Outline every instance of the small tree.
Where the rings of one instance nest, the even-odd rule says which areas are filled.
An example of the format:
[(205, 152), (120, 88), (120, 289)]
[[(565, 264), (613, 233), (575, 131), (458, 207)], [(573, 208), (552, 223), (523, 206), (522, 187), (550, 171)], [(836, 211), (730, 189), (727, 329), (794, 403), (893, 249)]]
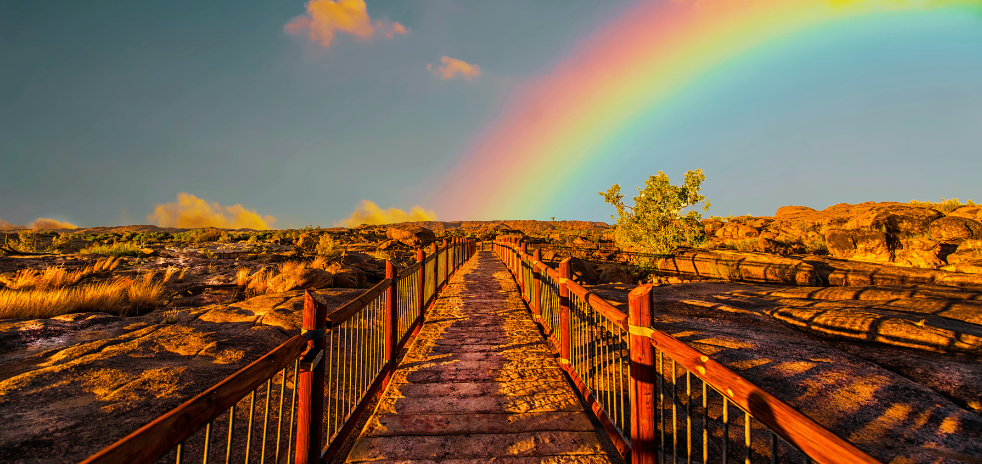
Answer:
[(620, 187), (617, 183), (605, 192), (599, 192), (606, 202), (616, 207), (618, 213), (615, 239), (619, 246), (632, 247), (641, 252), (661, 254), (666, 254), (683, 245), (694, 246), (705, 241), (704, 230), (700, 222), (702, 218), (700, 213), (692, 209), (683, 215), (683, 210), (703, 201), (703, 211), (708, 210), (710, 205), (699, 192), (701, 185), (705, 178), (702, 169), (686, 172), (684, 184), (680, 186), (671, 185), (669, 177), (660, 170), (656, 176), (649, 176), (643, 190), (638, 187), (639, 195), (634, 198), (634, 206), (626, 206), (623, 202), (624, 195), (620, 194)]

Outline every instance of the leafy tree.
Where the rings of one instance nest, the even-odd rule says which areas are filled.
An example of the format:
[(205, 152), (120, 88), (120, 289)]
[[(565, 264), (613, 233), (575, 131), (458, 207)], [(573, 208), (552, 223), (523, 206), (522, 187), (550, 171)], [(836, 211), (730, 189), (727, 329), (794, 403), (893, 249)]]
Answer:
[(615, 184), (605, 192), (599, 192), (606, 202), (616, 207), (618, 213), (615, 239), (619, 246), (632, 247), (637, 251), (660, 254), (667, 254), (679, 246), (696, 246), (705, 240), (704, 230), (700, 222), (702, 218), (700, 213), (693, 209), (683, 214), (683, 210), (702, 202), (704, 212), (710, 205), (699, 192), (705, 177), (701, 169), (686, 172), (684, 184), (680, 186), (671, 185), (669, 177), (661, 171), (647, 179), (644, 189), (638, 188), (639, 194), (634, 199), (634, 206), (626, 206), (623, 202), (624, 196), (620, 192), (620, 184)]

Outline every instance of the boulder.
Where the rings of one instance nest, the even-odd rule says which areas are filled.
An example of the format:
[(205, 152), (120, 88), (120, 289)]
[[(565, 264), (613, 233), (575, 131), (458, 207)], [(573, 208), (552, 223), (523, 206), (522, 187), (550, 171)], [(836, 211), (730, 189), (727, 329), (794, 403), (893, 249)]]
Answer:
[(433, 231), (422, 227), (403, 224), (400, 224), (389, 227), (386, 231), (386, 237), (392, 240), (396, 240), (406, 245), (413, 247), (421, 247), (426, 246), (436, 241), (436, 237)]
[(604, 264), (599, 267), (598, 283), (603, 284), (617, 283), (624, 284), (634, 284), (634, 279), (626, 271), (623, 266), (615, 264)]
[(711, 219), (703, 219), (702, 222), (704, 229), (705, 234), (707, 237), (711, 237), (715, 236), (716, 232), (722, 228), (724, 224), (722, 221)]
[(278, 275), (270, 281), (267, 292), (270, 293), (280, 293), (292, 290), (300, 290), (310, 288), (324, 288), (333, 286), (333, 276), (330, 272), (319, 269), (304, 268), (302, 269), (294, 269)]
[(933, 209), (900, 204), (891, 203), (889, 204), (875, 204), (861, 209), (841, 228), (849, 230), (868, 230), (885, 232), (895, 236), (924, 234), (928, 232), (930, 224), (944, 216), (941, 212)]
[(388, 240), (379, 245), (377, 249), (381, 251), (385, 251), (394, 249), (399, 247), (404, 244), (397, 240)]
[(349, 265), (357, 265), (361, 266), (366, 265), (370, 261), (374, 260), (374, 258), (368, 254), (357, 252), (347, 252), (343, 258), (343, 263)]
[(725, 251), (705, 251), (689, 249), (680, 249), (673, 252), (671, 256), (658, 261), (657, 269), (664, 276), (674, 276), (686, 279), (718, 279), (736, 281), (780, 283), (814, 286), (820, 285), (822, 281), (821, 277), (812, 265), (800, 260), (763, 254)]
[(835, 258), (877, 262), (889, 262), (893, 259), (887, 234), (879, 231), (849, 230), (831, 230), (826, 234), (825, 241), (830, 254)]
[(598, 281), (598, 276), (593, 264), (575, 257), (570, 259), (570, 271), (572, 280), (582, 285), (595, 285)]
[(341, 288), (361, 288), (365, 286), (367, 282), (367, 278), (365, 272), (361, 269), (354, 267), (337, 264), (328, 267), (328, 271), (333, 273), (334, 279), (334, 287)]
[(759, 235), (759, 231), (754, 227), (736, 222), (726, 222), (720, 229), (715, 232), (715, 237), (726, 240), (736, 240), (750, 238), (757, 238)]
[(940, 244), (933, 240), (926, 238), (905, 238), (898, 240), (898, 246), (894, 251), (894, 263), (901, 266), (935, 269), (945, 264), (939, 257), (941, 249)]
[(949, 213), (949, 217), (959, 217), (976, 220), (978, 221), (982, 221), (982, 205), (967, 205), (958, 208), (953, 211)]
[(982, 260), (982, 240), (965, 240), (960, 243), (955, 251), (946, 257), (947, 263), (953, 265), (966, 263), (977, 260)]
[(931, 223), (929, 227), (930, 235), (936, 240), (944, 242), (949, 242), (967, 239), (982, 239), (982, 223), (975, 220), (956, 216), (950, 216), (941, 218)]
[(595, 248), (596, 244), (581, 236), (576, 236), (572, 242), (573, 246), (583, 248)]
[(782, 219), (788, 217), (795, 217), (813, 214), (818, 212), (815, 209), (804, 206), (784, 206), (778, 208), (775, 214), (775, 219)]

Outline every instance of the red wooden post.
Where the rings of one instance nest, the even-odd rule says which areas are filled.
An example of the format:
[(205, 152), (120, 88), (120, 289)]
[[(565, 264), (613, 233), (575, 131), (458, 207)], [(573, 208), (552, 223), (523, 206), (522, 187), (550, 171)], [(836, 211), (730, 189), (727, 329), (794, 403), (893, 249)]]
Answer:
[(438, 261), (439, 256), (438, 253), (438, 247), (435, 242), (431, 244), (431, 255), (434, 256), (433, 261), (434, 265), (433, 274), (433, 292), (434, 296), (437, 292), (438, 286), (438, 278), (439, 274)]
[(299, 464), (311, 464), (318, 463), (320, 459), (321, 443), (320, 443), (323, 412), (325, 367), (324, 354), (326, 339), (321, 332), (326, 330), (327, 305), (314, 300), (309, 289), (305, 293), (302, 327), (304, 333), (310, 332), (312, 336), (307, 343), (308, 347), (304, 359), (317, 362), (313, 369), (306, 368), (299, 373), (298, 382), (298, 397), (299, 395), (295, 462)]
[[(656, 375), (654, 349), (648, 337), (631, 333), (630, 338), (630, 388), (632, 392), (631, 417), (631, 464), (655, 464), (657, 460), (657, 450), (655, 418), (655, 391), (654, 382)], [(641, 285), (629, 293), (629, 326), (649, 327), (651, 323), (651, 285)]]
[(449, 274), (450, 263), (448, 257), (449, 259), (449, 251), (448, 244), (445, 238), (442, 243), (442, 248), (444, 249), (443, 253), (444, 257), (444, 264), (445, 262), (443, 277), (442, 275), (443, 281), (443, 285), (445, 286), (447, 282)]
[(420, 270), (418, 275), (417, 284), (419, 308), (419, 314), (422, 315), (425, 308), (424, 294), (425, 276), (426, 271), (425, 260), (426, 255), (422, 248), (418, 248), (416, 258), (418, 263), (420, 263)]
[(533, 287), (532, 296), (532, 303), (531, 308), (534, 315), (541, 316), (542, 312), (541, 295), (541, 276), (537, 264), (541, 262), (541, 249), (538, 248), (534, 250), (532, 258), (533, 274), (533, 279), (532, 283)]
[(569, 292), (567, 282), (570, 277), (570, 258), (567, 258), (560, 262), (558, 270), (560, 278), (559, 285), (560, 323), (560, 341), (561, 363), (568, 364), (570, 360), (571, 344), (570, 336), (571, 332), (571, 319), (569, 303)]
[(397, 308), (397, 295), (398, 268), (390, 261), (386, 261), (386, 279), (390, 279), (390, 285), (386, 294), (385, 327), (385, 356), (387, 362), (394, 363), (396, 354), (395, 349), (398, 344), (397, 336), (398, 338), (397, 323), (398, 319)]

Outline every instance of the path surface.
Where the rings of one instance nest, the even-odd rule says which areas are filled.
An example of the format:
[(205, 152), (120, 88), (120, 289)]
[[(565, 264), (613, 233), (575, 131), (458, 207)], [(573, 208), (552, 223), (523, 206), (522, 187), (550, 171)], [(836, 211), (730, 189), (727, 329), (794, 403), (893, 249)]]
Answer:
[(526, 310), (516, 287), (504, 265), (490, 252), (481, 252), (459, 270), (428, 315), (419, 336), (400, 365), (383, 399), (349, 454), (347, 462), (416, 462), (591, 463), (607, 463), (611, 461), (601, 444), (595, 429)]

